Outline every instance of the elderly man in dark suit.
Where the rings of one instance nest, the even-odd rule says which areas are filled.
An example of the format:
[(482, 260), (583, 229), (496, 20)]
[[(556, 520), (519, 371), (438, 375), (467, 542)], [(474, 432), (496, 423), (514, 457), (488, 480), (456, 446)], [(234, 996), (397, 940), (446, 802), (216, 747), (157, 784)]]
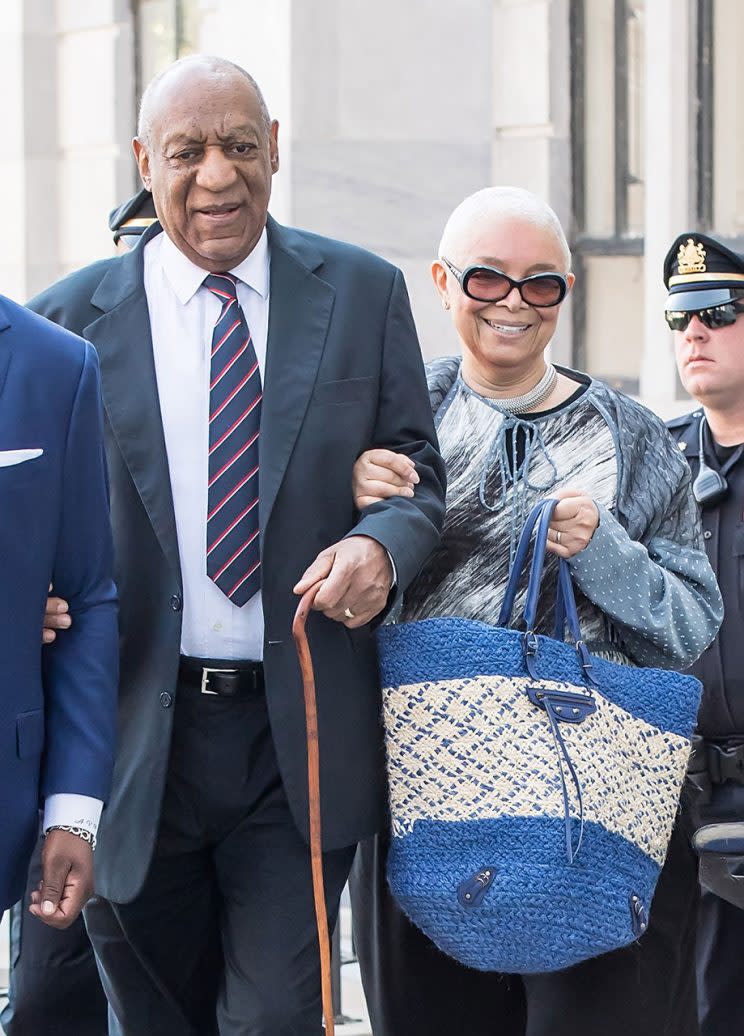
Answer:
[[(127, 1035), (316, 1036), (320, 1029), (319, 963), (311, 894), (304, 718), (299, 668), (289, 631), (299, 591), (322, 579), (309, 629), (315, 657), (319, 715), (326, 894), (332, 924), (357, 841), (384, 825), (385, 800), (376, 657), (371, 625), (413, 577), (439, 538), (445, 479), (435, 440), (421, 359), (402, 276), (393, 266), (357, 248), (278, 225), (267, 214), (272, 175), (278, 168), (278, 130), (252, 77), (227, 61), (193, 56), (176, 63), (149, 85), (143, 98), (135, 154), (159, 218), (131, 254), (88, 267), (49, 289), (32, 303), (35, 309), (90, 338), (101, 358), (121, 620), (120, 746), (112, 800), (101, 829), (97, 877), (99, 896), (86, 915), (110, 1004), (111, 1032)], [(356, 513), (351, 492), (351, 469), (358, 454), (373, 444), (405, 452), (416, 464), (416, 491)], [(205, 950), (221, 945), (220, 969), (200, 968)]]

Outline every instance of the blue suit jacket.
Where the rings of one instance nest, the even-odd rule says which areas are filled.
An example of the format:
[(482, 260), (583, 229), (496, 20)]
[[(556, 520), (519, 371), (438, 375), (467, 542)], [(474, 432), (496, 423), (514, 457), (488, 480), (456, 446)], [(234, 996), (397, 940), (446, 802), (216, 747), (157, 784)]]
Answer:
[[(5, 299), (0, 299), (0, 684), (0, 912), (23, 893), (28, 862), (38, 829), (38, 809), (46, 797), (56, 793), (77, 793), (105, 800), (109, 793), (114, 754), (118, 659), (116, 602), (103, 444), (98, 365), (95, 351), (81, 339)], [(41, 631), (48, 584), (70, 604), (74, 627), (53, 645), (42, 650)]]

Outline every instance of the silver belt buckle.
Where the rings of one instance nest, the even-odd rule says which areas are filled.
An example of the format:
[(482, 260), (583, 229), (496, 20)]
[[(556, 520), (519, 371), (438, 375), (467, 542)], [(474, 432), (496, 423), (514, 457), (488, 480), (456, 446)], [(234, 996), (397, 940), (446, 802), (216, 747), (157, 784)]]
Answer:
[(237, 670), (212, 668), (202, 668), (201, 689), (201, 693), (208, 694), (217, 695), (219, 692), (209, 689), (209, 676), (213, 673), (231, 673)]

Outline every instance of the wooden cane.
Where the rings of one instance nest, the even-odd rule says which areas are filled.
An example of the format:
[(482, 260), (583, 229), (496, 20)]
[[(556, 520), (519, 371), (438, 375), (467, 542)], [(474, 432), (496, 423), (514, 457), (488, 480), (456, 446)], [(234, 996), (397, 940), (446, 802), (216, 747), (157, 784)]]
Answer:
[(321, 971), (322, 1006), (327, 1036), (334, 1036), (335, 1032), (332, 996), (331, 953), (324, 887), (322, 855), (319, 751), (316, 691), (312, 659), (306, 632), (306, 624), (309, 612), (322, 583), (320, 580), (302, 596), (294, 618), (292, 629), (300, 664), (303, 685), (306, 725), (308, 774), (309, 820), (312, 880), (316, 920), (320, 953)]

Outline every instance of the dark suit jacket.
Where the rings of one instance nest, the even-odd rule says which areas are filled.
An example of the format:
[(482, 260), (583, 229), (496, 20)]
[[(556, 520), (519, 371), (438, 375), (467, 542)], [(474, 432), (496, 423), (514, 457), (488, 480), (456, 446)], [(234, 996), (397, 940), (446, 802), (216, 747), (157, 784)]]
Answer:
[[(280, 767), (293, 815), (300, 829), (307, 834), (307, 789), (303, 697), (290, 624), (298, 601), (291, 588), (319, 551), (352, 531), (376, 538), (394, 557), (400, 589), (407, 586), (437, 542), (444, 509), (444, 470), (438, 453), (421, 358), (402, 274), (395, 267), (357, 248), (270, 222), (271, 291), (261, 439), (260, 517), (265, 628), (264, 658), (270, 719)], [(98, 891), (114, 901), (129, 902), (140, 890), (153, 852), (168, 758), (181, 636), (181, 584), (179, 557), (143, 279), (143, 247), (161, 228), (155, 223), (132, 253), (83, 268), (35, 298), (30, 307), (93, 341), (101, 361), (120, 609), (121, 668), (120, 741), (113, 795), (100, 832), (97, 865)], [(376, 652), (371, 629), (352, 631), (317, 614), (309, 622), (318, 693), (323, 821), (325, 848), (347, 846), (379, 829), (384, 823), (384, 765)], [(356, 513), (351, 495), (351, 473), (356, 456), (373, 445), (405, 451), (415, 460), (421, 480), (413, 500), (397, 498)]]
[[(113, 558), (104, 463), (98, 365), (94, 350), (81, 340), (3, 298), (0, 304), (0, 605), (0, 818), (0, 913), (23, 894), (29, 860), (38, 830), (38, 810), (42, 799), (56, 793), (77, 793), (105, 800), (109, 793), (115, 745), (117, 666), (116, 598), (112, 575)], [(56, 591), (68, 599), (74, 622), (75, 636), (59, 638), (55, 645), (42, 650), (41, 632), (48, 587), (53, 580)]]

